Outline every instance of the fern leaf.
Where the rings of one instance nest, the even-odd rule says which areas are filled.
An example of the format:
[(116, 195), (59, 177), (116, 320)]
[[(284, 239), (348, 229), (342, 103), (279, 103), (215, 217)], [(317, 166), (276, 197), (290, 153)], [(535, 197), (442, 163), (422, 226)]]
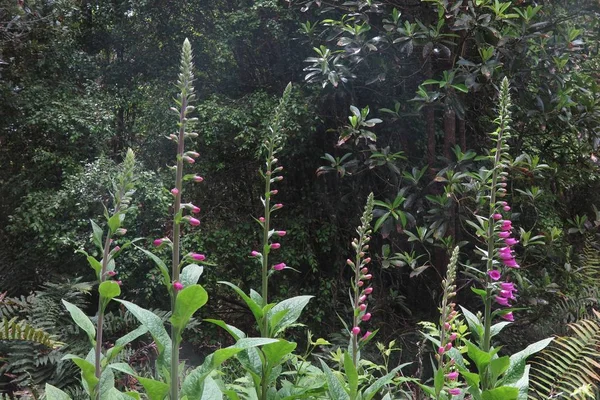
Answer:
[(62, 347), (64, 343), (62, 343), (54, 339), (54, 336), (40, 329), (37, 329), (29, 324), (25, 321), (20, 321), (16, 318), (8, 319), (4, 317), (0, 323), (0, 341), (25, 341), (37, 343), (52, 349)]

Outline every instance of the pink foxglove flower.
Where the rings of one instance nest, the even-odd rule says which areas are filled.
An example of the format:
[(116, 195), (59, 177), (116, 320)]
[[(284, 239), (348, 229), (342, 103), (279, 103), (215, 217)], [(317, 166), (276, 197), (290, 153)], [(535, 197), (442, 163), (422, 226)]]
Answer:
[(254, 251), (251, 251), (250, 255), (253, 257), (257, 257), (260, 256), (261, 253), (257, 252), (259, 251), (252, 250)]
[(195, 253), (191, 253), (190, 256), (195, 260), (200, 261), (204, 261), (206, 258), (207, 257), (203, 254)]
[(191, 208), (191, 212), (194, 213), (198, 213), (202, 210), (200, 208), (196, 206), (192, 206)]
[(364, 292), (367, 295), (371, 294), (373, 292), (373, 288), (371, 287), (369, 287), (365, 289)]
[(513, 238), (507, 237), (509, 238), (504, 239), (504, 243), (509, 246), (511, 246), (515, 245), (519, 243), (519, 241)]
[(195, 176), (194, 176), (193, 180), (198, 183), (202, 182), (205, 179), (202, 177), (197, 175)]
[(367, 313), (361, 317), (361, 320), (365, 322), (369, 320), (370, 320), (371, 316), (371, 313)]
[(514, 316), (512, 312), (508, 312), (508, 313), (501, 315), (501, 319), (502, 318), (508, 321), (513, 322), (514, 322)]
[(273, 243), (270, 245), (271, 249), (279, 249), (281, 246), (281, 244), (279, 243)]
[(503, 306), (510, 306), (508, 299), (505, 298), (500, 296), (496, 296), (495, 299), (496, 303), (497, 303)]
[(496, 214), (493, 214), (493, 219), (496, 220), (500, 220), (502, 219), (502, 215), (498, 213), (494, 213)]
[(372, 332), (370, 331), (366, 331), (366, 332), (361, 339), (361, 340), (365, 340), (369, 338), (372, 334)]
[(274, 264), (272, 268), (277, 271), (280, 271), (286, 268), (286, 264), (284, 263), (280, 263), (278, 264)]
[(192, 217), (183, 217), (191, 224), (189, 225), (195, 226), (199, 226), (200, 224), (200, 220), (197, 219)]
[(458, 378), (459, 374), (458, 372), (454, 371), (447, 374), (446, 373), (446, 378), (450, 380), (456, 380)]
[(275, 231), (275, 234), (278, 236), (282, 237), (286, 235), (287, 233), (288, 232), (282, 230), (280, 231)]
[(352, 334), (356, 336), (359, 334), (360, 334), (360, 328), (357, 326), (356, 326), (352, 328)]
[(457, 388), (453, 388), (448, 390), (448, 393), (453, 396), (458, 395), (462, 394), (461, 393), (461, 390)]
[(489, 272), (488, 270), (488, 275), (493, 281), (497, 281), (501, 278), (501, 274), (499, 271), (495, 270), (490, 270)]

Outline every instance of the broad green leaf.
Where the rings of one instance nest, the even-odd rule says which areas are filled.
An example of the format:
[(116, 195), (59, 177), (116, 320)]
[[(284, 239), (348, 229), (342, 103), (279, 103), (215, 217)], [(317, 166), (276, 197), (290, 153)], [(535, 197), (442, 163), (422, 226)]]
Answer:
[(379, 231), (378, 230), (381, 226), (388, 218), (390, 216), (390, 212), (387, 212), (380, 217), (379, 217), (374, 226), (373, 231), (375, 232)]
[(272, 367), (276, 365), (280, 364), (282, 359), (289, 354), (296, 348), (297, 344), (293, 342), (289, 342), (283, 339), (279, 339), (278, 341), (274, 343), (266, 344), (262, 347), (262, 351), (265, 355), (269, 363)]
[(106, 368), (102, 371), (98, 386), (98, 390), (100, 394), (100, 400), (112, 400), (118, 398), (122, 396), (115, 397), (113, 393), (111, 393), (115, 387), (114, 388), (115, 382), (114, 372), (110, 368)]
[(102, 282), (99, 286), (98, 290), (100, 295), (108, 300), (110, 300), (120, 295), (121, 291), (119, 284), (117, 282), (110, 280)]
[(94, 243), (100, 251), (101, 253), (103, 250), (103, 246), (102, 242), (103, 236), (103, 230), (92, 220), (90, 220), (92, 226), (93, 234), (92, 238)]
[(466, 85), (462, 84), (453, 84), (452, 87), (464, 93), (468, 93), (468, 89)]
[(444, 372), (445, 372), (443, 368), (439, 368), (436, 372), (434, 379), (434, 386), (436, 395), (440, 395), (439, 394), (443, 388), (443, 387), (445, 380)]
[(136, 248), (140, 250), (145, 254), (152, 260), (153, 260), (159, 269), (163, 277), (163, 280), (166, 286), (170, 286), (171, 279), (170, 275), (169, 270), (164, 262), (157, 256), (151, 252), (147, 250), (137, 246), (135, 246)]
[(102, 264), (97, 260), (93, 257), (88, 255), (87, 258), (87, 260), (91, 267), (95, 270), (97, 278), (99, 279), (102, 268)]
[(212, 323), (222, 328), (228, 332), (235, 340), (238, 340), (247, 337), (245, 333), (239, 329), (231, 325), (226, 324), (225, 322), (221, 320), (209, 319), (205, 319), (202, 321)]
[(88, 316), (84, 314), (84, 312), (75, 305), (66, 301), (67, 300), (62, 300), (62, 302), (70, 314), (75, 323), (82, 329), (86, 332), (90, 340), (93, 345), (95, 344), (96, 331), (94, 326), (92, 322)]
[(209, 376), (207, 376), (204, 383), (204, 389), (200, 400), (217, 400), (222, 399), (223, 395), (219, 387), (215, 381)]
[(350, 353), (346, 352), (344, 354), (344, 370), (347, 378), (350, 391), (350, 395), (351, 399), (355, 399), (357, 395), (358, 389), (358, 374)]
[(493, 337), (500, 333), (502, 329), (511, 324), (511, 322), (505, 321), (494, 324), (494, 325), (491, 326), (490, 333), (491, 337)]
[(470, 329), (471, 333), (478, 342), (483, 336), (484, 332), (483, 326), (479, 320), (474, 314), (464, 307), (460, 306), (460, 307)]
[(103, 399), (108, 400), (138, 400), (141, 398), (140, 397), (139, 393), (133, 392), (128, 392), (124, 393), (119, 391), (119, 390), (114, 387), (111, 388), (111, 389), (107, 391), (106, 396), (103, 396)]
[[(393, 369), (387, 374), (383, 376), (377, 380), (363, 392), (363, 400), (371, 400), (382, 388), (393, 380), (401, 369), (411, 364), (412, 363), (405, 363), (398, 366)], [(405, 378), (406, 381), (409, 381), (411, 379)]]
[(117, 212), (117, 213), (112, 216), (108, 221), (108, 225), (112, 234), (113, 233), (119, 228), (121, 224), (121, 220), (120, 213)]
[(284, 300), (276, 304), (267, 314), (267, 318), (270, 320), (272, 316), (283, 310), (289, 310), (281, 320), (275, 325), (270, 327), (273, 336), (275, 336), (297, 321), (296, 320), (300, 317), (302, 311), (313, 296), (298, 296)]
[(61, 390), (47, 383), (46, 382), (45, 387), (46, 400), (71, 400), (71, 399), (68, 394)]
[(95, 365), (88, 361), (77, 356), (69, 354), (61, 358), (64, 360), (71, 360), (81, 369), (82, 377), (87, 387), (88, 393), (93, 393), (99, 381), (95, 374)]
[(476, 345), (467, 340), (463, 341), (467, 344), (467, 349), (468, 349), (467, 353), (469, 358), (475, 363), (480, 374), (482, 373), (489, 364), (492, 358), (492, 354), (482, 350)]
[(106, 361), (109, 362), (115, 358), (124, 348), (127, 344), (148, 332), (148, 329), (144, 325), (140, 325), (139, 327), (120, 338), (116, 341), (114, 346), (107, 350), (106, 355)]
[(519, 394), (516, 400), (528, 400), (529, 378), (529, 374), (531, 365), (526, 365), (524, 373), (522, 377), (515, 383), (510, 385), (519, 390)]
[(163, 382), (148, 378), (138, 376), (136, 377), (140, 384), (144, 387), (146, 394), (150, 400), (164, 400), (168, 393), (170, 389), (169, 385)]
[[(277, 343), (281, 341), (286, 342), (285, 340), (272, 339), (268, 338), (241, 338), (233, 345), (226, 348), (221, 349), (217, 350), (213, 353), (214, 357), (213, 362), (214, 369), (222, 363), (231, 357), (238, 353), (242, 351), (253, 347), (264, 346)], [(296, 343), (291, 343), (295, 349)]]
[(262, 309), (252, 298), (247, 295), (238, 287), (232, 283), (225, 281), (219, 281), (218, 283), (226, 285), (232, 288), (244, 301), (248, 306), (254, 316), (256, 321), (259, 322), (262, 318), (264, 314)]
[(199, 279), (203, 272), (203, 267), (196, 264), (190, 264), (184, 267), (180, 275), (180, 281), (184, 287), (187, 287), (198, 283)]
[(344, 388), (342, 384), (323, 360), (319, 359), (327, 381), (328, 389), (329, 394), (332, 399), (341, 400), (350, 400), (350, 396)]
[(510, 363), (510, 359), (509, 356), (505, 356), (498, 358), (494, 359), (490, 362), (489, 367), (490, 371), (496, 379), (498, 377), (508, 369)]
[(122, 303), (138, 320), (141, 324), (147, 328), (157, 345), (159, 356), (159, 363), (165, 366), (169, 366), (171, 361), (171, 339), (165, 329), (162, 320), (152, 312), (142, 308), (133, 303), (119, 299), (114, 300)]
[(130, 365), (126, 363), (113, 363), (106, 366), (116, 371), (122, 372), (132, 376), (136, 376), (137, 375)]
[(523, 350), (510, 356), (510, 364), (502, 381), (503, 384), (509, 386), (514, 386), (521, 378), (525, 372), (526, 359), (530, 356), (542, 350), (549, 345), (553, 338), (546, 338), (530, 345)]
[(513, 387), (504, 386), (484, 391), (482, 394), (482, 400), (516, 400), (519, 392), (519, 390)]
[(194, 285), (186, 287), (180, 291), (177, 295), (175, 306), (175, 309), (170, 319), (171, 323), (181, 332), (185, 327), (194, 313), (204, 305), (205, 305), (208, 299), (208, 295), (205, 289), (201, 285), (194, 284)]

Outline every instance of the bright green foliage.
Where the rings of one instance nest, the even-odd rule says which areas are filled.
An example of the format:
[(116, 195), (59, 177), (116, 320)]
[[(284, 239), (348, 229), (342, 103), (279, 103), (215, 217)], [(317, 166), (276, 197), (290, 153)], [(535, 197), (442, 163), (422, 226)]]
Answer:
[(594, 310), (594, 318), (584, 319), (569, 325), (571, 335), (556, 338), (553, 343), (533, 360), (530, 372), (530, 387), (529, 398), (534, 399), (563, 398), (584, 399), (595, 398), (598, 394), (598, 382), (600, 382), (600, 314)]

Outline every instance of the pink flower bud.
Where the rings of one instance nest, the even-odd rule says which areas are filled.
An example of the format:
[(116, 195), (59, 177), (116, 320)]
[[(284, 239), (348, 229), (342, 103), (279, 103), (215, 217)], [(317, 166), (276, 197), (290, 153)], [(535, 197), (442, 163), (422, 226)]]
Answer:
[(363, 295), (359, 297), (359, 303), (364, 303), (367, 298), (367, 296), (365, 295)]
[(165, 238), (159, 238), (161, 239), (156, 239), (153, 241), (153, 245), (157, 247), (163, 244), (166, 240)]
[(510, 232), (506, 231), (502, 231), (498, 233), (498, 236), (501, 238), (509, 238), (510, 236)]
[(444, 330), (449, 330), (451, 329), (451, 325), (447, 322), (445, 322), (444, 325)]
[(364, 292), (367, 295), (371, 294), (373, 292), (373, 288), (371, 287), (369, 287), (365, 289)]
[(502, 215), (498, 213), (494, 213), (496, 214), (493, 214), (493, 219), (496, 220), (500, 220), (502, 219)]
[(274, 178), (271, 181), (275, 182), (280, 181), (281, 181), (283, 180), (283, 176), (278, 176)]
[(107, 274), (108, 276), (113, 277), (117, 275), (117, 272), (113, 270), (114, 271), (108, 271)]
[(274, 264), (272, 268), (277, 271), (280, 271), (284, 269), (285, 267), (286, 269), (286, 264), (284, 263), (280, 263), (278, 264)]
[(121, 247), (120, 249), (120, 246), (116, 246), (113, 250), (114, 253), (115, 251), (115, 253), (119, 251), (120, 251)]
[(503, 210), (506, 211), (510, 211), (511, 209), (511, 207), (509, 206), (503, 206)]
[(451, 350), (453, 346), (451, 342), (447, 343), (445, 347), (445, 351), (447, 351)]
[(279, 243), (273, 243), (270, 245), (271, 249), (279, 249), (281, 246), (281, 244)]
[(189, 216), (188, 221), (192, 226), (198, 226), (200, 225), (200, 221), (197, 219)]
[(193, 213), (198, 213), (202, 210), (200, 208), (196, 206), (192, 206), (191, 211)]
[(365, 304), (360, 304), (359, 309), (364, 312), (367, 308), (367, 305)]
[(371, 316), (371, 313), (367, 313), (361, 317), (361, 320), (365, 322), (369, 320), (370, 320)]
[(275, 209), (279, 209), (283, 208), (283, 204), (279, 203), (277, 204), (276, 204), (272, 207)]
[(457, 388), (453, 388), (448, 390), (448, 393), (453, 396), (462, 394), (461, 393), (461, 389)]
[(366, 274), (368, 273), (368, 269), (367, 267), (363, 267), (360, 271), (362, 274)]
[(200, 154), (194, 151), (189, 151), (184, 154), (190, 157), (195, 158), (199, 157)]
[(118, 228), (115, 232), (116, 235), (121, 236), (125, 235), (127, 233), (127, 229), (123, 228)]
[(352, 334), (356, 336), (356, 335), (360, 334), (360, 328), (356, 326), (352, 328)]
[(512, 312), (508, 312), (508, 313), (501, 315), (501, 319), (502, 318), (508, 321), (513, 322), (514, 322), (514, 316)]
[(509, 305), (508, 299), (505, 298), (500, 296), (496, 296), (495, 299), (495, 301), (499, 304), (503, 306), (509, 306), (510, 304)]
[(261, 253), (257, 252), (259, 251), (252, 250), (254, 251), (251, 251), (250, 255), (253, 257), (257, 257), (260, 256)]
[(272, 195), (276, 195), (278, 192), (278, 190), (274, 189), (276, 190), (271, 190), (270, 193)]
[(360, 287), (364, 286), (364, 281), (358, 281), (357, 286)]
[(456, 333), (452, 333), (449, 337), (450, 342), (451, 341), (453, 341), (457, 338), (457, 334)]
[(202, 182), (205, 179), (202, 177), (197, 175), (195, 176), (194, 176), (193, 180), (198, 183)]
[(459, 374), (458, 372), (454, 371), (447, 374), (446, 373), (446, 378), (450, 380), (456, 380), (458, 378)]
[(441, 346), (438, 349), (438, 354), (442, 355), (443, 353), (444, 355), (445, 349), (445, 348)]
[(275, 234), (278, 236), (282, 237), (286, 235), (288, 233), (285, 231), (275, 231)]
[(355, 267), (355, 266), (354, 262), (350, 259), (347, 259), (346, 261), (347, 265), (349, 265), (351, 267)]
[(369, 338), (372, 334), (372, 332), (370, 331), (366, 331), (366, 332), (361, 339), (361, 340), (365, 340)]
[(189, 163), (190, 164), (196, 163), (195, 162), (195, 161), (192, 157), (185, 155), (183, 156), (183, 160)]
[(265, 218), (263, 217), (259, 217), (259, 222), (264, 223), (265, 222)]
[(195, 253), (191, 253), (190, 256), (195, 260), (200, 261), (204, 261), (206, 258), (204, 254)]
[(121, 280), (117, 280), (116, 283), (120, 286), (122, 286), (122, 281)]
[(172, 190), (171, 188), (171, 193), (175, 196), (179, 194), (179, 190), (177, 188), (173, 188)]
[(177, 292), (182, 290), (183, 289), (183, 285), (179, 281), (175, 281), (174, 283), (173, 281), (173, 289)]
[(372, 274), (368, 274), (364, 276), (363, 279), (368, 280), (370, 280), (372, 278)]
[(509, 238), (504, 239), (504, 243), (509, 246), (511, 246), (515, 245), (519, 243), (519, 241), (513, 238), (507, 237)]
[(364, 259), (364, 263), (367, 264), (371, 262), (371, 258), (369, 257), (368, 257)]

